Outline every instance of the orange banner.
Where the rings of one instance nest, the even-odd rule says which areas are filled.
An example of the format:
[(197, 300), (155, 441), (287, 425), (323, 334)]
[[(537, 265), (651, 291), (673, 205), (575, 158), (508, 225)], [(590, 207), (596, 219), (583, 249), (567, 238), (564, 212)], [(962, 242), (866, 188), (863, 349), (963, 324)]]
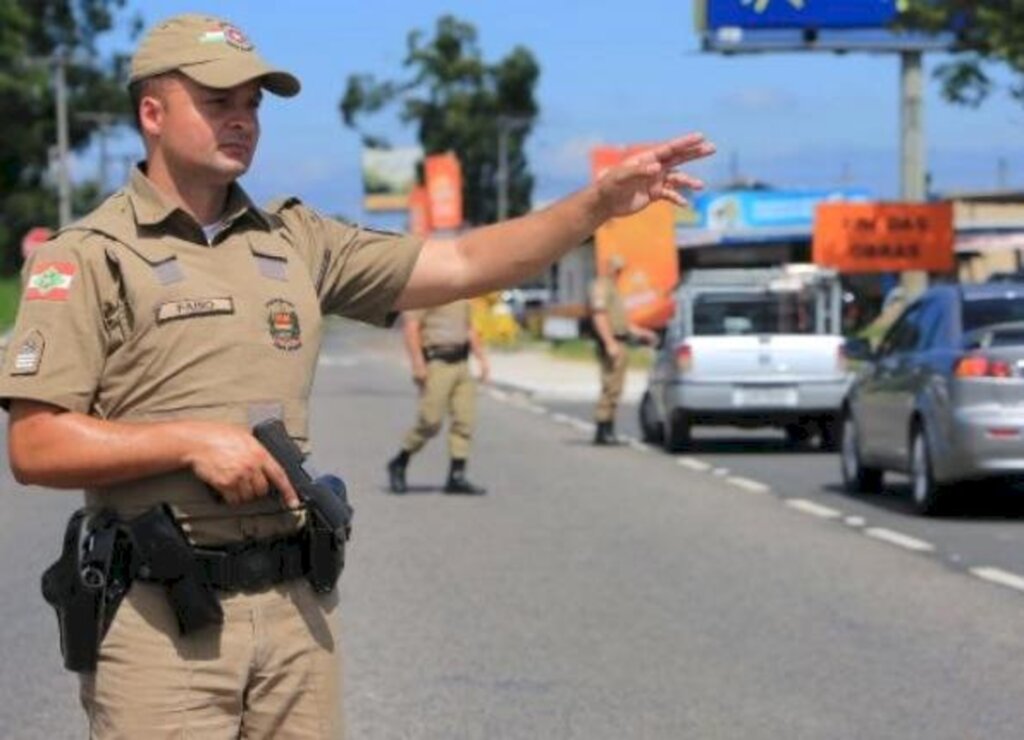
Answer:
[(462, 206), (462, 181), (460, 164), (454, 153), (448, 153), (428, 156), (425, 160), (426, 187), (429, 196), (430, 212), (430, 221), (433, 228), (441, 230), (457, 229), (461, 227), (463, 219)]
[[(655, 329), (665, 325), (675, 311), (671, 294), (679, 279), (678, 259), (675, 237), (676, 207), (671, 203), (660, 201), (652, 204), (641, 212), (627, 217), (612, 219), (596, 231), (596, 258), (600, 264), (614, 254), (621, 255), (627, 264), (619, 280), (619, 287), (633, 323)], [(601, 147), (591, 150), (592, 175), (595, 180), (607, 169), (616, 165), (627, 157), (644, 150), (645, 146), (632, 146), (627, 148)]]
[(431, 233), (430, 202), (426, 187), (422, 185), (416, 185), (411, 191), (408, 198), (409, 220), (409, 232), (415, 236), (426, 237)]
[(831, 203), (818, 205), (815, 216), (813, 243), (813, 261), (817, 264), (833, 268), (845, 273), (869, 273), (911, 271), (948, 272), (955, 269), (953, 211), (951, 202), (929, 204), (907, 203)]

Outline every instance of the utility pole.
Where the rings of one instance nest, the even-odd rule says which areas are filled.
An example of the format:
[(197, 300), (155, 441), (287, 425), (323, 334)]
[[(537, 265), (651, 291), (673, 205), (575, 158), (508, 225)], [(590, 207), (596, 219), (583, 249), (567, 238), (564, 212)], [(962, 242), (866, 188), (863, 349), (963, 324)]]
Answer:
[(67, 90), (66, 76), (67, 56), (63, 49), (59, 49), (53, 56), (57, 139), (57, 166), (58, 210), (59, 224), (62, 228), (71, 222), (72, 217), (71, 206), (71, 188), (69, 166), (69, 144), (68, 121)]
[(106, 112), (96, 112), (89, 111), (76, 113), (76, 117), (82, 120), (97, 123), (99, 154), (99, 172), (98, 177), (100, 196), (106, 195), (109, 180), (108, 175), (110, 158), (107, 147), (107, 142), (110, 129), (127, 121), (127, 117), (121, 114)]
[[(924, 88), (922, 66), (923, 53), (919, 50), (904, 50), (900, 52), (901, 68), (900, 78), (901, 142), (901, 199), (906, 202), (924, 202), (926, 198), (925, 144), (923, 121), (923, 96)], [(905, 299), (909, 300), (927, 288), (928, 274), (922, 271), (904, 271), (900, 276)]]
[(508, 192), (510, 176), (508, 166), (508, 160), (509, 136), (514, 132), (526, 128), (530, 123), (531, 119), (524, 116), (517, 116), (499, 115), (497, 119), (498, 141), (498, 157), (496, 177), (497, 193), (497, 221), (503, 221), (508, 217), (509, 203), (509, 196)]

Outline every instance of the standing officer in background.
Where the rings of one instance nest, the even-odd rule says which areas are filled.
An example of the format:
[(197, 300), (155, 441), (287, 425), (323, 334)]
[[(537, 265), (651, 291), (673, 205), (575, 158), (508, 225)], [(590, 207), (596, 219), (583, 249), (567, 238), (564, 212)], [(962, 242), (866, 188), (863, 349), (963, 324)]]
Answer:
[(598, 275), (590, 287), (590, 305), (592, 325), (597, 336), (597, 348), (601, 377), (601, 393), (595, 412), (595, 432), (594, 445), (613, 445), (618, 443), (614, 428), (617, 406), (622, 393), (628, 364), (628, 344), (634, 336), (651, 345), (656, 344), (657, 338), (654, 332), (630, 323), (625, 305), (617, 286), (617, 281), (627, 264), (621, 255), (613, 254), (598, 268)]
[(256, 155), (263, 90), (288, 98), (300, 92), (297, 78), (264, 62), (241, 29), (206, 15), (180, 15), (152, 27), (132, 58), (129, 90), (147, 155), (124, 188), (37, 250), (25, 269), (25, 291), (0, 374), (0, 400), (9, 410), (9, 461), (21, 484), (85, 490), (89, 507), (107, 507), (129, 525), (155, 510), (170, 512), (187, 537), (183, 567), (214, 594), (223, 613), (217, 623), (186, 630), (150, 562), (156, 542), (133, 542), (142, 563), (99, 643), (95, 666), (81, 673), (81, 697), (93, 738), (334, 738), (342, 735), (339, 694), (337, 591), (320, 592), (310, 583), (307, 516), (281, 467), (250, 432), (254, 421), (282, 419), (290, 436), (308, 449), (308, 400), (326, 313), (386, 326), (394, 312), (437, 305), (524, 281), (588, 237), (605, 220), (639, 211), (656, 199), (684, 203), (677, 189), (700, 187), (700, 182), (674, 168), (715, 150), (699, 133), (670, 140), (607, 171), (602, 178), (541, 211), (445, 239), (419, 239), (364, 230), (320, 215), (292, 197), (268, 209), (257, 208), (237, 183)]
[(476, 387), (469, 366), (469, 354), (473, 354), (479, 364), (482, 382), (489, 380), (489, 364), (478, 333), (471, 322), (471, 303), (465, 299), (441, 306), (423, 310), (406, 312), (403, 316), (405, 341), (414, 380), (420, 392), (417, 422), (407, 435), (400, 451), (387, 465), (390, 488), (393, 493), (403, 493), (407, 491), (406, 470), (410, 458), (440, 431), (446, 412), (450, 414), (448, 441), (449, 445), (450, 465), (444, 492), (454, 494), (484, 494), (486, 489), (475, 486), (467, 479), (465, 471), (474, 423)]

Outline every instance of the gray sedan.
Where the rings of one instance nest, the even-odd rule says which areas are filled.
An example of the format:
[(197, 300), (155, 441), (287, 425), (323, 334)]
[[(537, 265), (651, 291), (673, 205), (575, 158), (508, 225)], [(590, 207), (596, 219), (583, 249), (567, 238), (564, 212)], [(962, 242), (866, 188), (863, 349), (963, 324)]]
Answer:
[(851, 340), (846, 347), (847, 357), (865, 360), (843, 406), (841, 466), (844, 485), (851, 492), (873, 492), (881, 489), (884, 471), (892, 470), (910, 475), (913, 506), (920, 514), (934, 514), (952, 494), (956, 483), (990, 477), (1024, 475), (1024, 283), (938, 286), (926, 291), (905, 310), (885, 336), (876, 352), (871, 352), (863, 340)]

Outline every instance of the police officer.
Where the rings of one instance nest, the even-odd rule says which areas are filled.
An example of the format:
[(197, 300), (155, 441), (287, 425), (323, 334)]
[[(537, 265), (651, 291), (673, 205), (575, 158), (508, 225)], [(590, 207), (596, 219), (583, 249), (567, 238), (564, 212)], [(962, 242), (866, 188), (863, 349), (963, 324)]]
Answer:
[(601, 387), (600, 396), (595, 411), (595, 430), (594, 445), (613, 445), (618, 443), (614, 428), (617, 406), (622, 393), (628, 364), (627, 343), (634, 337), (648, 344), (654, 344), (658, 337), (648, 329), (630, 323), (625, 305), (616, 284), (626, 265), (624, 258), (617, 254), (612, 254), (599, 266), (598, 275), (590, 286), (590, 307), (592, 324), (597, 337), (597, 348), (600, 370)]
[(86, 502), (129, 519), (161, 502), (170, 506), (195, 549), (222, 553), (220, 575), (206, 574), (223, 607), (223, 622), (182, 636), (164, 590), (139, 573), (102, 640), (96, 670), (81, 674), (81, 696), (93, 738), (327, 738), (341, 735), (336, 592), (318, 594), (296, 569), (306, 517), (282, 469), (250, 433), (254, 421), (281, 418), (291, 436), (308, 448), (308, 399), (325, 314), (339, 314), (383, 326), (398, 311), (436, 305), (526, 279), (588, 236), (604, 220), (641, 209), (655, 199), (683, 202), (677, 189), (700, 184), (674, 167), (714, 151), (701, 135), (682, 136), (609, 171), (601, 180), (533, 215), (445, 240), (421, 240), (361, 229), (327, 218), (292, 197), (266, 209), (256, 207), (235, 181), (249, 169), (260, 136), (259, 111), (264, 90), (286, 98), (300, 92), (297, 77), (265, 63), (240, 28), (213, 16), (181, 15), (157, 24), (144, 38), (131, 61), (130, 92), (147, 154), (125, 187), (39, 249), (25, 267), (21, 308), (0, 373), (0, 398), (9, 409), (9, 453), (14, 476), (23, 484), (86, 489)]
[(387, 465), (390, 488), (393, 493), (407, 492), (406, 468), (411, 457), (439, 432), (446, 412), (450, 415), (448, 444), (450, 457), (450, 467), (444, 491), (451, 494), (483, 494), (486, 490), (471, 483), (466, 476), (466, 466), (474, 424), (476, 391), (468, 360), (470, 353), (477, 359), (483, 383), (488, 381), (489, 363), (478, 334), (472, 324), (470, 303), (465, 299), (425, 310), (406, 312), (403, 317), (405, 341), (414, 380), (420, 392), (417, 420), (413, 428), (409, 431), (399, 452)]

